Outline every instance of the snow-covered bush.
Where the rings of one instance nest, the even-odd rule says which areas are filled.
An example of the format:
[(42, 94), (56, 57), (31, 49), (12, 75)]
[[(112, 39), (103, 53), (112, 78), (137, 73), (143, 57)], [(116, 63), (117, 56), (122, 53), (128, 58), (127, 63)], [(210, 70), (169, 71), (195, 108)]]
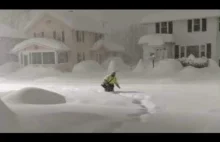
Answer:
[(195, 56), (191, 54), (188, 58), (186, 58), (184, 57), (179, 59), (179, 60), (184, 67), (191, 66), (195, 67), (196, 68), (201, 68), (208, 67), (209, 61), (206, 57), (199, 58), (195, 58)]

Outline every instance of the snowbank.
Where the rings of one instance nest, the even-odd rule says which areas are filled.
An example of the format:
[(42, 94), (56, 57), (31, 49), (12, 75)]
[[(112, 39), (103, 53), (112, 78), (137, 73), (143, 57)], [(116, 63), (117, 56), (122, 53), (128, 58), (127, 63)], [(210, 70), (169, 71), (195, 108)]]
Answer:
[(149, 73), (151, 74), (149, 75), (164, 76), (162, 75), (166, 76), (169, 75), (167, 76), (171, 75), (172, 76), (177, 73), (183, 68), (180, 62), (174, 59), (168, 59), (164, 60), (158, 61), (160, 62), (156, 65), (155, 66)]
[(125, 51), (124, 47), (111, 41), (106, 40), (102, 39), (100, 40), (99, 40), (94, 44), (92, 49), (90, 50), (97, 50), (103, 47), (104, 48), (105, 48), (110, 51), (124, 52)]
[(9, 73), (14, 72), (17, 70), (18, 70), (19, 66), (20, 65), (16, 62), (10, 62), (6, 63), (0, 66), (0, 75), (5, 75)]
[(74, 66), (72, 72), (81, 73), (89, 73), (94, 72), (92, 73), (96, 72), (94, 73), (98, 72), (96, 73), (100, 72), (104, 72), (104, 70), (96, 61), (90, 60), (86, 60), (88, 61), (83, 61), (79, 63)]
[(18, 132), (18, 130), (20, 130), (19, 126), (19, 122), (15, 113), (10, 110), (2, 101), (1, 99), (0, 102), (0, 115), (1, 113), (0, 118), (0, 133), (9, 132)]
[(140, 73), (138, 72), (143, 72), (145, 68), (144, 65), (143, 61), (144, 60), (140, 59), (137, 65), (133, 71), (133, 72)]
[(54, 76), (58, 76), (62, 73), (61, 72), (51, 67), (34, 66), (29, 65), (31, 66), (29, 66), (22, 68), (11, 74), (10, 75), (9, 77), (12, 78), (22, 78), (31, 79), (40, 78)]
[(15, 104), (59, 104), (66, 103), (65, 97), (62, 96), (54, 92), (52, 92), (45, 90), (37, 88), (23, 88), (23, 89), (13, 92), (12, 93), (7, 95), (2, 98), (5, 102)]
[(123, 60), (121, 58), (117, 57), (111, 59), (109, 64), (108, 67), (108, 72), (117, 71), (130, 71), (131, 69), (131, 67), (125, 64)]
[(207, 69), (206, 67), (207, 72), (214, 73), (220, 73), (220, 69), (217, 63), (215, 63), (217, 62), (211, 59), (209, 59), (209, 63)]

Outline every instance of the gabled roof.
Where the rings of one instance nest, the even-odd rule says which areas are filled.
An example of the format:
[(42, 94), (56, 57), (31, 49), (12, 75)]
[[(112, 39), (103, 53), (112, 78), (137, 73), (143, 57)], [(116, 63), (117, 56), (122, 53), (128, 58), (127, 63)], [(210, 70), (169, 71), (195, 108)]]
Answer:
[(91, 50), (97, 50), (101, 48), (104, 48), (108, 50), (109, 51), (124, 52), (125, 50), (126, 49), (122, 46), (113, 42), (107, 40), (101, 39), (102, 40), (98, 40), (98, 41), (94, 43), (93, 48), (92, 46)]
[(32, 39), (25, 40), (22, 42), (17, 44), (11, 51), (11, 53), (16, 53), (25, 49), (31, 45), (39, 45), (44, 47), (47, 48), (55, 50), (62, 50), (67, 51), (71, 49), (68, 47), (63, 43), (53, 39), (45, 38), (30, 38)]
[(188, 19), (201, 18), (216, 17), (220, 16), (220, 10), (165, 10), (162, 12), (160, 12), (149, 14), (141, 20), (141, 24), (153, 23), (167, 21), (185, 20)]
[(24, 29), (24, 31), (27, 31), (29, 29), (39, 21), (46, 15), (52, 16), (53, 17), (61, 21), (72, 29), (76, 30), (80, 30), (84, 31), (100, 33), (108, 33), (109, 31), (108, 27), (103, 27), (103, 23), (100, 21), (96, 21), (96, 20), (91, 18), (87, 16), (78, 16), (72, 13), (73, 12), (63, 11), (39, 11), (36, 15), (27, 25)]
[(4, 37), (17, 38), (22, 38), (23, 39), (28, 37), (22, 32), (12, 28), (6, 25), (2, 24), (0, 24), (0, 37)]

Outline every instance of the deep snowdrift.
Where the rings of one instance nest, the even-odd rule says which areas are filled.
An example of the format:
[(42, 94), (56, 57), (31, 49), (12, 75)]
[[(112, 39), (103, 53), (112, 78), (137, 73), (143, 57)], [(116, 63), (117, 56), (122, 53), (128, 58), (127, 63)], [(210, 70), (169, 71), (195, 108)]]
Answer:
[(93, 72), (97, 73), (100, 72), (104, 72), (104, 70), (96, 61), (90, 60), (86, 60), (88, 61), (83, 61), (79, 63), (74, 66), (72, 72), (77, 73), (95, 73)]
[(19, 129), (20, 131), (19, 122), (15, 113), (10, 110), (2, 101), (1, 99), (0, 101), (0, 115), (1, 113), (0, 118), (0, 131), (1, 133), (8, 132), (18, 132)]
[(31, 79), (41, 78), (46, 77), (54, 76), (58, 76), (62, 73), (61, 72), (51, 67), (34, 66), (30, 66), (32, 65), (25, 67), (20, 69), (13, 73), (8, 76), (8, 77), (13, 78)]
[(9, 62), (7, 63), (6, 63), (0, 66), (0, 75), (5, 75), (16, 71), (17, 69), (18, 71), (19, 65), (17, 62)]
[(159, 61), (159, 63), (155, 65), (155, 67), (154, 68), (149, 70), (150, 71), (146, 73), (149, 75), (154, 76), (172, 76), (177, 73), (183, 68), (180, 62), (174, 59), (165, 59), (167, 60), (163, 60)]
[(19, 104), (46, 104), (44, 105), (51, 104), (61, 104), (66, 103), (65, 97), (62, 96), (54, 92), (52, 92), (38, 88), (23, 88), (23, 89), (13, 92), (7, 95), (2, 98), (6, 103)]
[(109, 64), (108, 69), (108, 71), (109, 73), (115, 71), (126, 72), (131, 70), (131, 67), (125, 64), (123, 60), (121, 58), (117, 57), (114, 58), (113, 57)]

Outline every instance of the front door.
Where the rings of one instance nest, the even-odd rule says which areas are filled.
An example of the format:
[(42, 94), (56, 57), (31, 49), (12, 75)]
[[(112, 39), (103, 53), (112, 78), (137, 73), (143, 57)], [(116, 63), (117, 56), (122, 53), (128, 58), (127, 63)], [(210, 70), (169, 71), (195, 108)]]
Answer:
[(27, 66), (28, 64), (28, 55), (24, 55), (24, 66)]

